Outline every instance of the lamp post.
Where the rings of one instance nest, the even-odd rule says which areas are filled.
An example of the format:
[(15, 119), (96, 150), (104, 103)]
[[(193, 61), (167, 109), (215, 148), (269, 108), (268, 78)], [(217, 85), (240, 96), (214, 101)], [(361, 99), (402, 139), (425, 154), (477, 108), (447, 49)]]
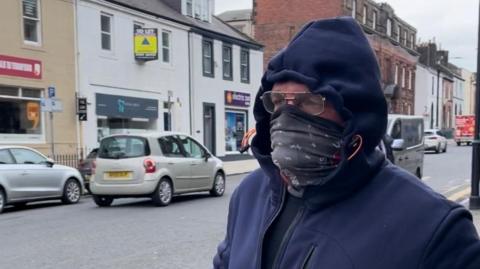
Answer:
[[(480, 71), (480, 55), (477, 49), (477, 64), (476, 81), (475, 104), (475, 131), (472, 152), (472, 168), (471, 189), (471, 193), (469, 201), (469, 205), (470, 209), (475, 210), (480, 209), (479, 185), (480, 177)], [(479, 20), (478, 30), (477, 43), (477, 47), (480, 47), (480, 22)], [(480, 17), (480, 2), (479, 4), (479, 19)]]

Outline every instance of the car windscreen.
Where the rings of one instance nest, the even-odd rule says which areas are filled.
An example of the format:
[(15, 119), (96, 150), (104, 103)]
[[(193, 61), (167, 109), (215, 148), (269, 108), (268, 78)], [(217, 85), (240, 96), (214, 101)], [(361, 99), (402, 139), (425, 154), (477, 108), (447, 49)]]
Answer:
[(117, 159), (132, 158), (146, 156), (150, 155), (150, 151), (147, 140), (141, 137), (125, 136), (120, 136), (116, 137), (109, 137), (102, 140), (99, 150), (98, 157), (106, 159)]

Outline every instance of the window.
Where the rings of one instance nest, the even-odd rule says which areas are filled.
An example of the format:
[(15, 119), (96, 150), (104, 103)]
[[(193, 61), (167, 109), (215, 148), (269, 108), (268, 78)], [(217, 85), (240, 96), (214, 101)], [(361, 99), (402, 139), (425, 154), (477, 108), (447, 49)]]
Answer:
[(405, 31), (407, 30), (403, 31), (403, 38), (402, 42), (404, 46), (405, 45), (406, 47), (407, 39), (407, 31)]
[(356, 0), (353, 0), (352, 3), (352, 14), (351, 14), (353, 18), (356, 18)]
[(179, 139), (184, 149), (187, 156), (187, 157), (194, 158), (202, 158), (205, 154), (205, 150), (196, 142), (192, 139), (188, 137), (184, 136), (179, 136)]
[(32, 89), (4, 86), (0, 86), (0, 139), (5, 140), (22, 138), (22, 135), (28, 135), (29, 138), (35, 137), (36, 139), (40, 139), (43, 133), (41, 108), (40, 105), (40, 98), (42, 95), (42, 90), (38, 89)]
[(171, 54), (170, 50), (171, 44), (171, 37), (170, 39), (171, 33), (168, 31), (162, 31), (162, 59), (164, 63), (170, 63), (171, 59)]
[(171, 121), (171, 113), (167, 112), (165, 112), (163, 113), (164, 119), (164, 131), (170, 131), (172, 130)]
[(193, 9), (192, 0), (186, 0), (186, 15), (192, 17), (193, 17)]
[(23, 20), (23, 24), (24, 40), (28, 42), (39, 43), (41, 42), (40, 36), (40, 32), (41, 26), (40, 21), (40, 17), (39, 0), (23, 0), (22, 2)]
[(233, 79), (232, 72), (232, 47), (229, 45), (223, 45), (223, 56), (222, 54), (223, 62), (223, 78), (228, 80), (232, 80)]
[(414, 48), (415, 46), (415, 38), (414, 34), (411, 34), (410, 37), (410, 44), (411, 48)]
[(146, 156), (150, 155), (150, 151), (149, 146), (147, 140), (141, 137), (125, 136), (118, 136), (106, 138), (102, 140), (99, 149), (99, 158), (110, 159), (117, 159), (132, 158)]
[(17, 164), (41, 164), (46, 162), (46, 158), (39, 154), (33, 151), (27, 149), (15, 148), (10, 149), (10, 150), (15, 159)]
[(402, 84), (401, 84), (404, 89), (406, 85), (405, 80), (406, 82), (406, 74), (405, 69), (406, 68), (402, 67)]
[(387, 23), (386, 30), (387, 36), (391, 37), (392, 35), (392, 22), (390, 18), (387, 19)]
[(144, 27), (144, 24), (139, 22), (134, 22), (133, 27), (134, 31), (134, 33), (136, 29), (140, 29)]
[(206, 76), (210, 77), (214, 77), (214, 71), (213, 50), (213, 42), (212, 40), (204, 39), (202, 43), (203, 45), (202, 52), (203, 50), (203, 75)]
[(241, 51), (240, 59), (241, 61), (241, 82), (249, 83), (249, 78), (250, 80), (249, 73), (249, 53), (248, 49), (242, 48)]
[(366, 5), (364, 5), (363, 8), (363, 24), (366, 25), (367, 23), (367, 21), (368, 9)]
[(197, 19), (201, 19), (202, 7), (200, 0), (196, 0), (194, 3), (194, 17)]
[(235, 110), (228, 111), (228, 109), (225, 113), (225, 150), (228, 152), (232, 152), (239, 151), (241, 147), (241, 143), (243, 138), (245, 134), (245, 131), (248, 125), (247, 120), (247, 111)]
[(373, 11), (372, 20), (372, 27), (375, 31), (376, 30), (377, 24), (377, 11)]
[(432, 75), (432, 95), (434, 95), (434, 78)]
[(397, 42), (400, 42), (401, 30), (401, 28), (398, 24), (397, 26)]
[(112, 49), (112, 22), (113, 16), (102, 13), (101, 16), (101, 49), (111, 51)]
[(0, 164), (14, 164), (15, 162), (12, 156), (9, 151), (5, 149), (6, 150), (0, 150)]
[(182, 158), (186, 157), (178, 140), (173, 136), (166, 136), (158, 139), (159, 144), (162, 152), (164, 156), (169, 157), (173, 157)]

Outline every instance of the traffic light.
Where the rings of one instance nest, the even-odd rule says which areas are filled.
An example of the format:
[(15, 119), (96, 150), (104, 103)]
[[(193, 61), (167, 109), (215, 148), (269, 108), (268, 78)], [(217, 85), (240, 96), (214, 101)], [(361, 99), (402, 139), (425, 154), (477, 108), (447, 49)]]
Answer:
[(87, 98), (81, 97), (79, 98), (77, 98), (77, 112), (79, 121), (87, 121)]

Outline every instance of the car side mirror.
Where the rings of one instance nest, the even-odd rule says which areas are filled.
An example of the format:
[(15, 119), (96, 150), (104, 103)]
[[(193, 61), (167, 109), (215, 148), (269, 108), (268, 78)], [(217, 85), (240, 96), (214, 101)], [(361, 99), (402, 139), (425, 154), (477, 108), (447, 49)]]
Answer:
[(46, 166), (49, 167), (54, 167), (52, 166), (56, 163), (55, 162), (53, 159), (49, 158), (47, 158), (45, 162)]
[(205, 161), (209, 161), (208, 160), (212, 155), (208, 152), (205, 151), (204, 156)]
[(405, 143), (404, 139), (397, 139), (393, 140), (391, 147), (393, 149), (391, 150), (400, 151), (405, 149)]

